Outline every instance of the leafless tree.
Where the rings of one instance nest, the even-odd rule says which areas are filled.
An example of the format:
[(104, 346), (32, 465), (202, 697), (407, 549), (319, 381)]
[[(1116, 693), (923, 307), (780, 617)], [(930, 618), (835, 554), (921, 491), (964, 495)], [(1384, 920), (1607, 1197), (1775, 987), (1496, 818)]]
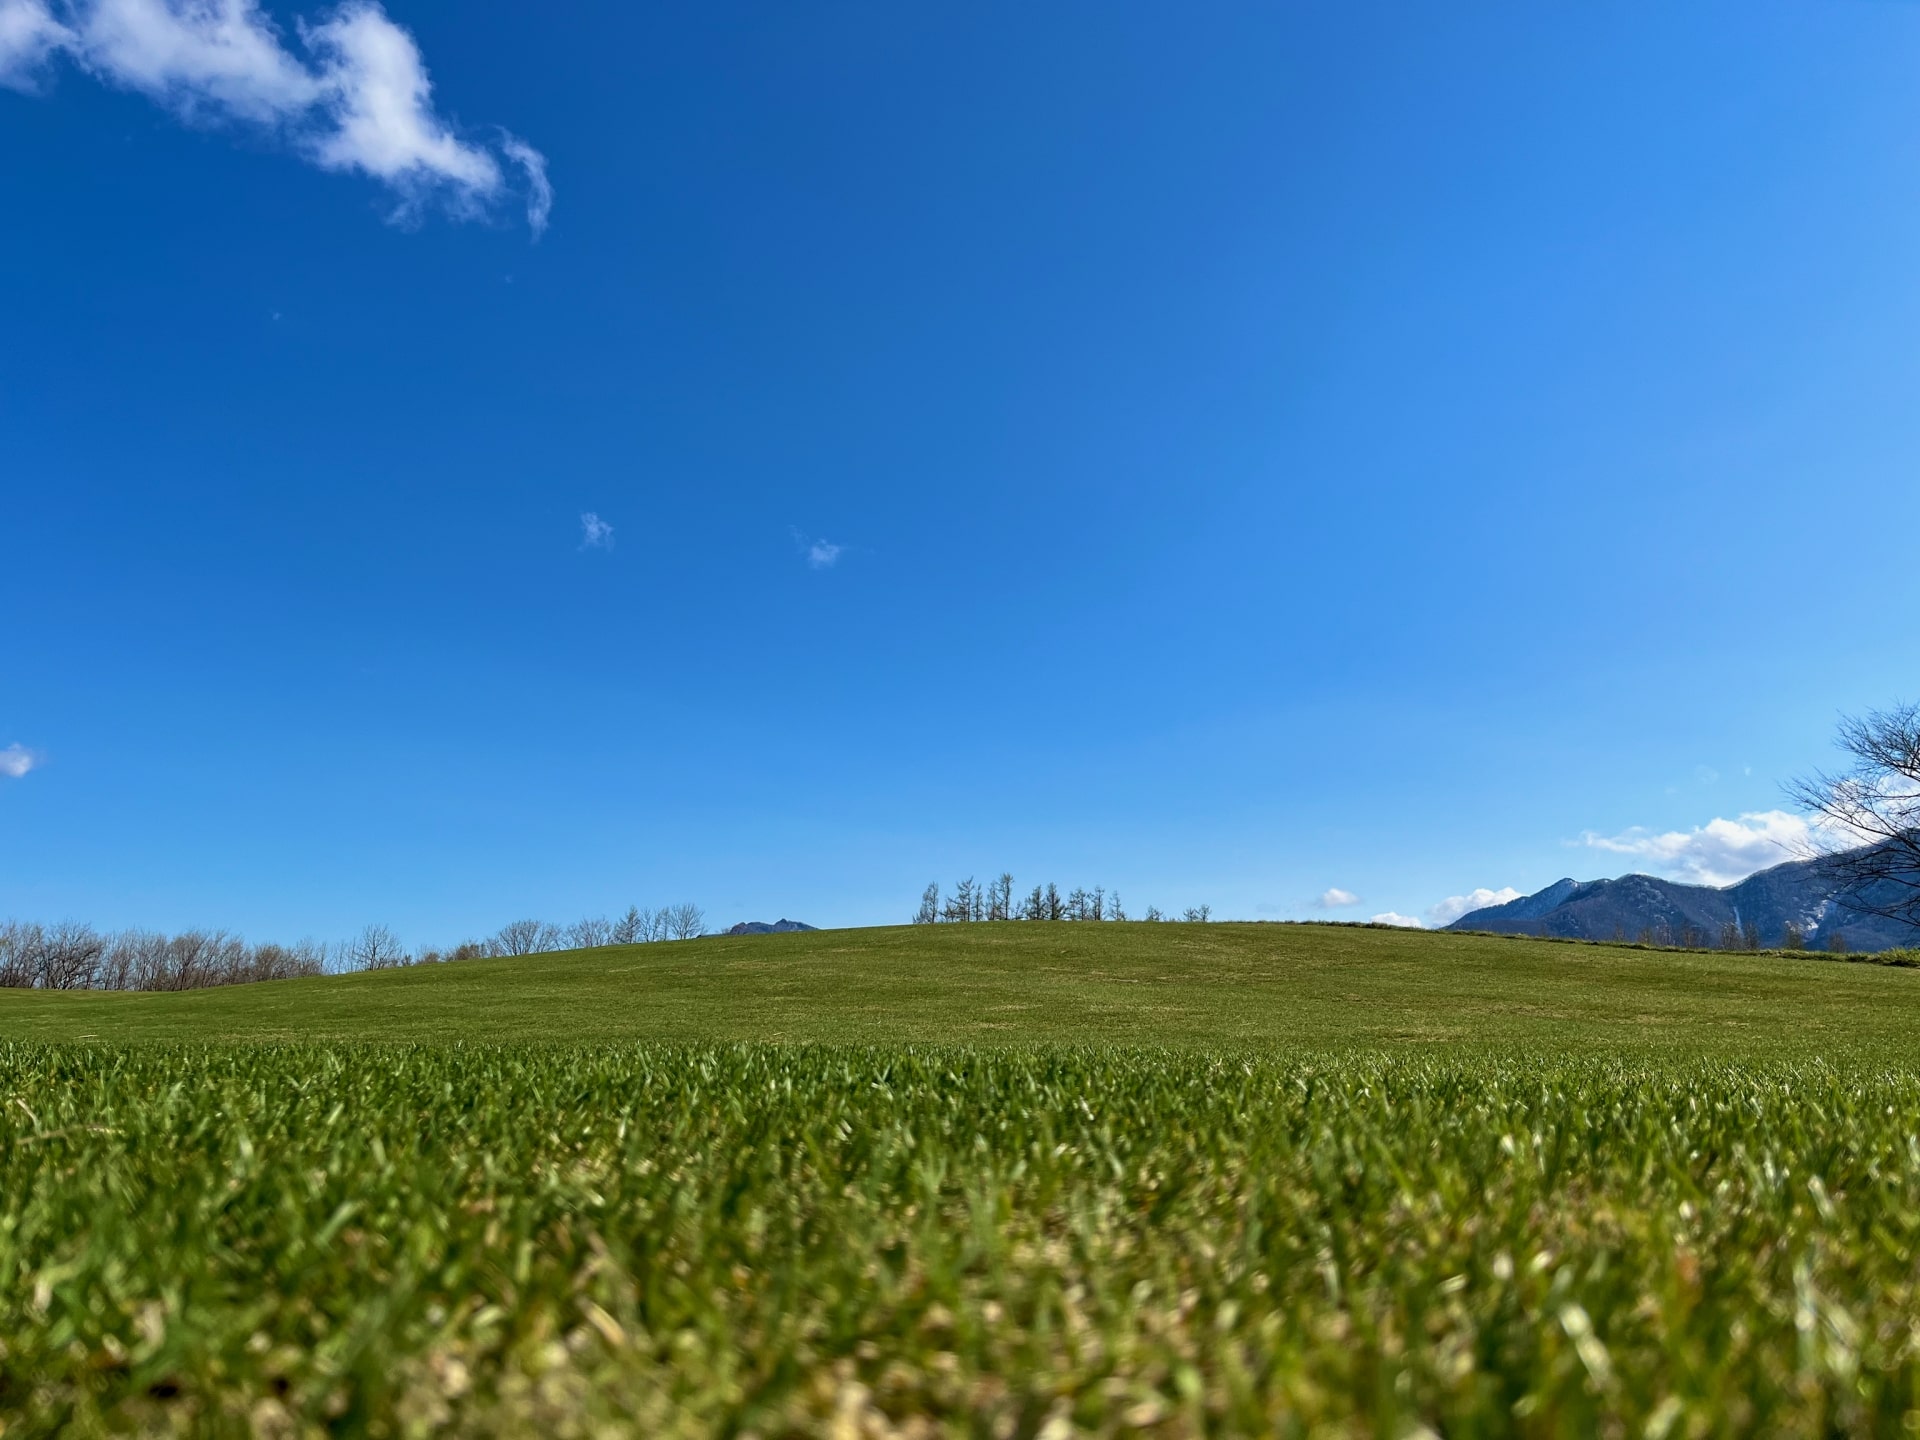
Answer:
[(61, 990), (92, 988), (107, 945), (105, 940), (88, 925), (67, 922), (44, 931), (40, 948), (37, 982), (42, 988)]
[(502, 927), (491, 943), (494, 954), (504, 956), (519, 956), (538, 953), (558, 948), (560, 938), (556, 927), (529, 918), (512, 922)]
[(988, 910), (988, 920), (1005, 921), (1013, 918), (1013, 876), (1009, 873), (1003, 872), (991, 888)]
[(289, 946), (268, 943), (254, 948), (249, 956), (246, 979), (250, 981), (276, 980), (318, 975), (325, 971), (326, 948), (309, 940)]
[(628, 912), (612, 924), (610, 935), (612, 944), (633, 944), (650, 942), (656, 938), (655, 930), (656, 926), (654, 911), (630, 905)]
[(667, 907), (665, 911), (667, 936), (674, 940), (685, 940), (699, 937), (705, 933), (705, 914), (698, 905), (689, 902)]
[(156, 991), (172, 988), (161, 983), (169, 971), (169, 954), (173, 942), (151, 929), (130, 929), (115, 937), (111, 967), (118, 971), (125, 967), (128, 991)]
[(1211, 913), (1210, 905), (1203, 905), (1196, 907), (1190, 907), (1184, 912), (1183, 919), (1190, 923), (1206, 923), (1210, 921)]
[(937, 882), (933, 882), (928, 885), (923, 893), (919, 906), (913, 918), (912, 924), (932, 924), (938, 922), (940, 910), (940, 890)]
[(957, 923), (970, 922), (975, 918), (976, 904), (976, 882), (970, 877), (956, 884), (952, 895), (943, 903), (940, 919), (947, 922)]
[(368, 925), (346, 948), (346, 957), (349, 967), (356, 970), (367, 971), (401, 967), (410, 963), (410, 957), (398, 937), (385, 925)]
[(613, 924), (603, 917), (590, 917), (578, 921), (568, 930), (566, 942), (569, 948), (578, 949), (596, 948), (612, 943)]
[(129, 932), (108, 935), (105, 951), (95, 975), (94, 988), (110, 991), (123, 991), (131, 988), (133, 973), (134, 951), (128, 943)]
[(0, 987), (15, 988), (30, 987), (36, 983), (42, 932), (40, 926), (29, 923), (8, 921), (0, 925)]
[(1822, 869), (1838, 890), (1836, 901), (1855, 913), (1920, 924), (1920, 704), (1904, 704), (1841, 722), (1839, 746), (1851, 762), (1837, 774), (1817, 773), (1788, 787), (1792, 799), (1815, 816), (1821, 829), (1851, 848), (1819, 856)]
[(141, 988), (159, 990), (184, 990), (220, 984), (230, 937), (225, 932), (189, 930), (171, 937), (163, 937), (153, 953), (146, 957), (148, 965)]

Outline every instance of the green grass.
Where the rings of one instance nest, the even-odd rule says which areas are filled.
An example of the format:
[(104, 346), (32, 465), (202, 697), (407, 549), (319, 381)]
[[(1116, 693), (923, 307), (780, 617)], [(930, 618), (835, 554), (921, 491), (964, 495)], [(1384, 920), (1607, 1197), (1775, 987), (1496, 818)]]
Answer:
[(1914, 971), (1735, 955), (1691, 955), (1334, 928), (1058, 926), (757, 937), (172, 996), (0, 995), (0, 1427), (6, 1434), (858, 1436), (1642, 1436), (1903, 1434), (1920, 1427), (1920, 1080)]
[(1685, 1056), (1920, 1056), (1920, 973), (1806, 957), (1662, 951), (1337, 926), (1008, 924), (884, 929), (725, 938), (151, 996), (0, 991), (0, 1038), (123, 1041), (512, 1041), (721, 1040), (882, 1044), (946, 1042), (1281, 1046), (1319, 1051), (1346, 1046), (1667, 1053)]

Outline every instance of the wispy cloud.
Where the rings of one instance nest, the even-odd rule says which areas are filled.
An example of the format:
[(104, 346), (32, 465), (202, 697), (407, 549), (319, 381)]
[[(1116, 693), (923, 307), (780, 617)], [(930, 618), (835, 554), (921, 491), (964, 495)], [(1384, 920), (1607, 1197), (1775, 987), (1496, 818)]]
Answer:
[(1627, 856), (1661, 874), (1690, 883), (1718, 886), (1733, 884), (1762, 869), (1829, 847), (1829, 841), (1806, 818), (1783, 811), (1747, 812), (1734, 819), (1715, 818), (1706, 825), (1685, 831), (1652, 832), (1639, 826), (1609, 837), (1588, 831), (1580, 841), (1589, 848), (1616, 855)]
[(49, 55), (66, 45), (68, 33), (41, 0), (0, 0), (0, 83), (13, 88), (30, 88)]
[(304, 56), (293, 52), (255, 0), (0, 0), (0, 84), (35, 89), (61, 54), (102, 82), (145, 95), (192, 123), (229, 123), (263, 131), (325, 170), (360, 172), (382, 183), (397, 199), (392, 218), (410, 221), (431, 205), (462, 218), (486, 214), (512, 190), (499, 156), (523, 171), (529, 224), (536, 236), (545, 229), (553, 201), (543, 155), (504, 131), (496, 148), (462, 137), (435, 109), (425, 64), (413, 36), (389, 18), (376, 0), (350, 0), (316, 23), (296, 24)]
[(1434, 928), (1441, 928), (1476, 910), (1506, 903), (1521, 898), (1521, 892), (1511, 887), (1504, 887), (1498, 890), (1481, 887), (1462, 895), (1451, 896), (1429, 908), (1426, 913), (1426, 923)]
[(1323, 909), (1333, 909), (1351, 907), (1361, 903), (1360, 896), (1339, 887), (1332, 887), (1322, 893), (1316, 902), (1317, 907)]
[(553, 189), (548, 176), (546, 156), (516, 136), (503, 130), (500, 142), (502, 151), (509, 160), (521, 167), (527, 179), (526, 215), (530, 231), (536, 241), (544, 234), (548, 226), (553, 203)]
[(614, 527), (594, 512), (581, 513), (582, 541), (580, 549), (612, 549), (614, 542)]
[(39, 757), (21, 744), (13, 743), (0, 750), (0, 777), (16, 779), (23, 777), (39, 765)]
[(790, 532), (797, 549), (801, 552), (810, 568), (817, 570), (826, 570), (834, 567), (845, 552), (846, 546), (820, 538), (812, 538), (796, 528), (790, 528)]

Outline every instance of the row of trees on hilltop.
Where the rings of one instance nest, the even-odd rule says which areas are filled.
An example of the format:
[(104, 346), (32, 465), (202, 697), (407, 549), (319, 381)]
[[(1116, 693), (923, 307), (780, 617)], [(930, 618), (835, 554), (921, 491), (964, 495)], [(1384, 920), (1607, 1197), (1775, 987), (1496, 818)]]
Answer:
[(102, 933), (87, 925), (70, 922), (51, 926), (11, 921), (0, 922), (0, 987), (72, 990), (81, 989), (173, 991), (322, 974), (328, 966), (329, 947), (308, 942), (287, 946), (272, 944), (252, 945), (224, 930), (191, 930), (174, 935), (142, 930)]
[[(1036, 885), (1023, 899), (1015, 902), (1013, 876), (1003, 872), (996, 880), (980, 883), (970, 877), (956, 884), (950, 894), (943, 895), (938, 882), (928, 884), (913, 919), (913, 924), (995, 922), (999, 921), (1125, 921), (1129, 919), (1120, 895), (1097, 886), (1090, 891), (1079, 887), (1063, 895), (1055, 884)], [(1179, 919), (1203, 924), (1212, 918), (1209, 905), (1188, 908)], [(1170, 918), (1151, 905), (1139, 919), (1156, 923)]]
[(692, 939), (706, 933), (705, 915), (699, 906), (689, 903), (653, 909), (633, 906), (620, 918), (592, 917), (564, 926), (528, 919), (511, 922), (490, 938), (446, 948), (409, 949), (389, 927), (373, 924), (345, 943), (252, 944), (225, 930), (190, 930), (171, 935), (140, 929), (104, 933), (82, 923), (0, 922), (0, 987), (70, 990), (176, 991), (272, 980), (604, 946)]
[[(1716, 934), (1689, 922), (1674, 924), (1661, 920), (1640, 929), (1630, 938), (1624, 927), (1616, 926), (1611, 939), (1616, 943), (1635, 943), (1647, 947), (1697, 950), (1715, 948), (1723, 950), (1757, 952), (1766, 947), (1759, 927), (1750, 921), (1725, 921)], [(1784, 924), (1781, 940), (1774, 948), (1790, 951), (1806, 951), (1814, 948), (1815, 936), (1806, 928), (1793, 920)], [(1819, 937), (1819, 947), (1830, 953), (1843, 954), (1848, 952), (1849, 946), (1843, 931), (1831, 930)]]

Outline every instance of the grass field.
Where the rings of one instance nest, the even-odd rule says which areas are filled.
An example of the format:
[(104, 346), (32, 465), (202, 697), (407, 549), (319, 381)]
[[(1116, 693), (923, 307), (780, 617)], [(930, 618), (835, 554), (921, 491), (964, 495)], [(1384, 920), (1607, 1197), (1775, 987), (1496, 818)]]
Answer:
[(0, 1417), (6, 1433), (822, 1435), (1869, 1435), (1920, 1429), (1920, 972), (1739, 955), (1690, 955), (1317, 927), (1018, 927), (754, 937), (169, 996), (0, 994)]
[(1401, 1046), (1759, 1057), (1849, 1054), (1920, 1057), (1920, 971), (1733, 952), (1659, 951), (1345, 926), (1013, 924), (882, 929), (712, 939), (158, 995), (0, 991), (0, 1038), (120, 1041), (523, 1041), (716, 1040), (877, 1044), (964, 1042), (1290, 1047)]

